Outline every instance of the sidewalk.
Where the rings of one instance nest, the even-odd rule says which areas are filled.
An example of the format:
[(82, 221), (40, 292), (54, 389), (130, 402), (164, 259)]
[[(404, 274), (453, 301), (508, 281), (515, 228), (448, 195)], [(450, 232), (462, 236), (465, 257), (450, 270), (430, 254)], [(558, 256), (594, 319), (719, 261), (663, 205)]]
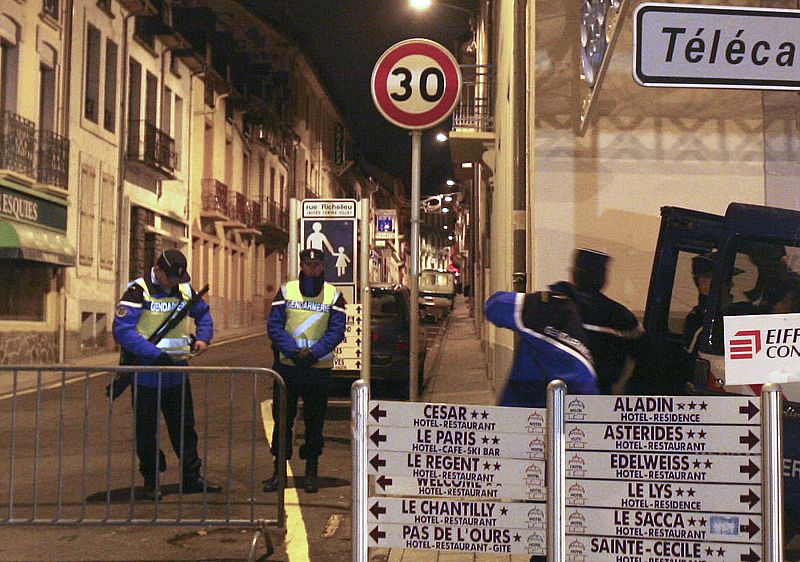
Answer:
[[(62, 365), (73, 367), (84, 367), (90, 369), (95, 369), (99, 367), (110, 367), (118, 365), (119, 359), (119, 350), (88, 355), (69, 359)], [(229, 329), (216, 333), (211, 347), (240, 338), (253, 336), (266, 333), (265, 326), (257, 326)], [(20, 371), (17, 380), (17, 393), (37, 387), (37, 371)], [(62, 374), (57, 371), (43, 373), (39, 384), (46, 386), (60, 381)], [(0, 397), (12, 391), (13, 381), (12, 377), (0, 377)], [(78, 376), (84, 376), (80, 373), (72, 373), (65, 376), (69, 379)], [(42, 365), (42, 367), (57, 368), (61, 365)]]
[[(439, 402), (462, 404), (492, 405), (496, 403), (492, 381), (488, 379), (488, 371), (484, 353), (465, 300), (463, 296), (458, 295), (455, 307), (448, 319), (438, 356), (435, 360), (430, 379), (422, 398), (426, 402)], [(528, 562), (531, 555), (504, 555), (481, 553), (457, 553), (441, 551), (401, 549), (371, 549), (370, 561), (408, 562)]]

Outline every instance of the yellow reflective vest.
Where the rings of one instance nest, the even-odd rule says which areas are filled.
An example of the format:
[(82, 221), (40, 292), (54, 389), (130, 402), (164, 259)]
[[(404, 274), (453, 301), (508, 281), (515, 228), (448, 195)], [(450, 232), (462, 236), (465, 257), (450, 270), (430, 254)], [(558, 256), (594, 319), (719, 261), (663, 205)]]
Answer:
[[(182, 300), (189, 300), (193, 297), (190, 283), (179, 283), (179, 295), (157, 298), (152, 296), (144, 279), (139, 278), (134, 282), (143, 289), (143, 300), (142, 313), (136, 327), (137, 332), (145, 338), (149, 338), (167, 318)], [(157, 347), (168, 354), (174, 359), (182, 360), (189, 357), (191, 350), (191, 342), (188, 332), (188, 315), (183, 320), (162, 338)]]
[[(299, 348), (310, 348), (326, 334), (328, 328), (331, 310), (339, 295), (339, 291), (332, 285), (328, 283), (323, 283), (323, 288), (316, 297), (306, 297), (300, 290), (299, 279), (287, 283), (281, 288), (285, 300), (286, 316), (285, 330), (295, 341)], [(323, 357), (318, 358), (318, 362), (313, 365), (314, 368), (333, 368), (333, 354), (332, 352)], [(295, 364), (285, 354), (281, 353), (281, 362), (287, 364)]]

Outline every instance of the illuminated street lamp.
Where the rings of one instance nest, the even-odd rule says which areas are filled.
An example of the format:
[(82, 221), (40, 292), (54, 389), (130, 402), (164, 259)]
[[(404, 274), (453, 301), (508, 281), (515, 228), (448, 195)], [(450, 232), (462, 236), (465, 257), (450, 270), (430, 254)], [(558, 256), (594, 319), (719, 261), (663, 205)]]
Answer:
[(467, 52), (474, 53), (476, 48), (476, 42), (475, 38), (476, 34), (475, 25), (475, 19), (471, 10), (463, 7), (439, 1), (434, 2), (433, 0), (408, 0), (408, 5), (413, 9), (421, 12), (429, 9), (434, 6), (439, 6), (459, 11), (468, 14), (471, 39), (467, 46)]
[(449, 179), (447, 180), (446, 181), (446, 185), (450, 187), (454, 186), (456, 183), (453, 179)]
[(431, 0), (409, 0), (409, 7), (418, 11), (424, 11), (435, 5), (445, 7), (464, 12), (469, 15), (471, 23), (473, 17), (472, 13), (469, 9), (443, 2), (437, 1), (435, 3)]
[(435, 137), (436, 141), (443, 143), (447, 141), (448, 139), (448, 135), (442, 132), (438, 132)]

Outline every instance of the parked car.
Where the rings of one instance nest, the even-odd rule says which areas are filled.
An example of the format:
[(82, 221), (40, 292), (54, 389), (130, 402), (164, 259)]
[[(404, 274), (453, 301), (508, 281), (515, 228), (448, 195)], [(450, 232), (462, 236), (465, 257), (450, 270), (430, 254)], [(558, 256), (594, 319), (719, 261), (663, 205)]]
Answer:
[(419, 281), (419, 301), (421, 318), (437, 322), (447, 316), (453, 307), (455, 295), (455, 279), (453, 273), (444, 270), (426, 269), (420, 272)]
[[(410, 294), (407, 288), (395, 285), (371, 285), (371, 373), (371, 396), (379, 398), (409, 398), (409, 362)], [(349, 396), (350, 385), (361, 376), (359, 371), (333, 370), (333, 396)], [(420, 394), (424, 386), (424, 368), (427, 344), (425, 330), (419, 325), (418, 332), (419, 343), (418, 364), (418, 390)]]

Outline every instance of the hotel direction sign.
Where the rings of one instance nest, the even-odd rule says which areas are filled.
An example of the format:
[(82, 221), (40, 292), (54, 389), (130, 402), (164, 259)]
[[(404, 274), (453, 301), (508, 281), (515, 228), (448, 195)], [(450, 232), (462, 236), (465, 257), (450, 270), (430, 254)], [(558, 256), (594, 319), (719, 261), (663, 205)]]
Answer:
[(665, 538), (677, 540), (704, 540), (728, 542), (760, 542), (762, 537), (762, 517), (758, 514), (750, 514), (744, 515), (707, 512), (678, 512), (629, 508), (614, 509), (612, 518), (607, 509), (591, 508), (578, 509), (571, 507), (566, 510), (566, 531), (572, 535), (588, 535), (609, 537), (617, 535), (622, 527), (626, 536), (641, 538)]
[(762, 558), (751, 544), (725, 543), (702, 541), (680, 541), (664, 539), (645, 539), (630, 537), (621, 538), (615, 537), (583, 537), (567, 536), (566, 561), (597, 562), (636, 561), (651, 562), (760, 562)]
[(414, 524), (369, 524), (369, 547), (388, 547), (426, 549), (464, 553), (525, 554), (544, 556), (546, 552), (546, 539), (544, 531), (529, 529), (509, 529), (489, 527), (472, 527), (448, 525)]
[(594, 396), (568, 396), (566, 400), (567, 438), (566, 472), (567, 478), (567, 558), (591, 562), (623, 559), (674, 562), (761, 561), (762, 492), (760, 407), (756, 399), (746, 397)]
[(726, 425), (705, 425), (698, 427), (693, 425), (681, 424), (580, 423), (566, 423), (566, 447), (568, 451), (599, 450), (610, 450), (646, 453), (724, 453), (761, 454), (761, 437), (757, 428), (750, 426)]
[(378, 401), (372, 400), (369, 405), (368, 424), (384, 427), (404, 427), (510, 433), (544, 434), (546, 409), (516, 408), (494, 406)]
[(633, 72), (634, 80), (644, 86), (792, 90), (800, 90), (800, 75), (797, 71), (800, 53), (800, 11), (792, 10), (723, 6), (653, 3), (642, 3), (635, 9)]

